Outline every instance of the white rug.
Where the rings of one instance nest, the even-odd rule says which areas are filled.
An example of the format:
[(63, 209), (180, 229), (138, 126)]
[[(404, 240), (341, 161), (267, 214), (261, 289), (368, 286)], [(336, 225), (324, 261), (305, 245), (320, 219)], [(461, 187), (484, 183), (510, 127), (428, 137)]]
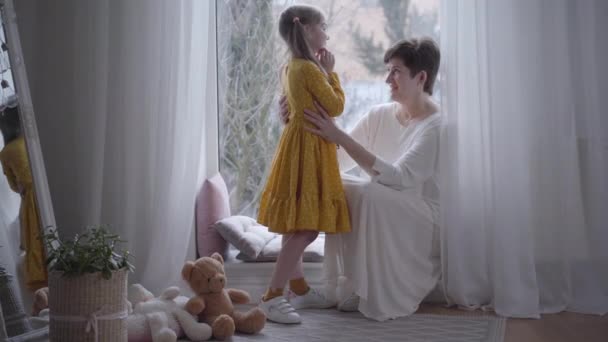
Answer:
[[(342, 313), (335, 310), (299, 310), (303, 318), (303, 323), (298, 325), (285, 325), (268, 322), (260, 335), (246, 335), (238, 334), (231, 339), (235, 342), (256, 341), (304, 341), (361, 342), (365, 341), (400, 342), (504, 342), (506, 319), (488, 316), (457, 316), (422, 314), (418, 314), (405, 318), (383, 322), (378, 322), (367, 319), (359, 313)], [(39, 342), (48, 339), (18, 339), (14, 341)]]
[(299, 310), (303, 318), (303, 323), (298, 325), (285, 325), (268, 322), (260, 335), (235, 335), (231, 341), (316, 341), (357, 342), (362, 341), (441, 342), (503, 342), (506, 324), (506, 319), (497, 317), (485, 316), (457, 316), (422, 314), (416, 314), (409, 317), (383, 322), (369, 320), (359, 313), (342, 313), (335, 310)]

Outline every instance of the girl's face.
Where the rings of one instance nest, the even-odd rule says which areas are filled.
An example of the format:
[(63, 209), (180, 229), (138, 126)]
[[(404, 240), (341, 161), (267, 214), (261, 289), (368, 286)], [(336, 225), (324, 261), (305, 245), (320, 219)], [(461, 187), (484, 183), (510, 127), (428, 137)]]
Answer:
[(426, 80), (426, 74), (423, 70), (416, 75), (411, 75), (410, 69), (406, 67), (400, 58), (391, 58), (387, 64), (388, 75), (385, 81), (390, 87), (391, 100), (402, 103), (407, 103), (419, 97), (423, 91), (423, 87)]
[(323, 48), (325, 48), (327, 40), (329, 40), (329, 36), (326, 33), (327, 26), (323, 18), (320, 23), (316, 24), (311, 24), (305, 25), (305, 30), (306, 28), (307, 34), (308, 42), (314, 53), (316, 53)]

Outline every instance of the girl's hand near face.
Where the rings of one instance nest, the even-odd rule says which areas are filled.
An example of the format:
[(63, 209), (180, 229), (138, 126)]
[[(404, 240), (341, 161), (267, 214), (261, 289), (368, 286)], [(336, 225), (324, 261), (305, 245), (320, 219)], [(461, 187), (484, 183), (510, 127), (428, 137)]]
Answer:
[(335, 59), (333, 54), (328, 50), (324, 48), (323, 48), (317, 53), (317, 57), (321, 65), (326, 71), (328, 73), (329, 73), (333, 72), (335, 64)]

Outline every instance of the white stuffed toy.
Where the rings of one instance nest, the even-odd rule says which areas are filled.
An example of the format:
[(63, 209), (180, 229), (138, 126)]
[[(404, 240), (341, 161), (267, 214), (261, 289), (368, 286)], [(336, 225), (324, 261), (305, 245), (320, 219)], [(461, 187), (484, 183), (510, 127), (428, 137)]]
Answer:
[(194, 316), (187, 312), (184, 308), (188, 298), (180, 295), (179, 287), (169, 287), (157, 298), (140, 284), (134, 284), (129, 288), (130, 314), (127, 319), (128, 333), (128, 342), (176, 342), (178, 338), (185, 336), (192, 341), (202, 341), (210, 339), (212, 335), (212, 329), (208, 324), (200, 322)]

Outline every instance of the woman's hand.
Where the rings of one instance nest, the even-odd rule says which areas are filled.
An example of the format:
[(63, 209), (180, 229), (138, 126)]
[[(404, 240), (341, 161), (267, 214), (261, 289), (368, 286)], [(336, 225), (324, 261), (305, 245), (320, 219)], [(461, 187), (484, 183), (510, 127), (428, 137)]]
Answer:
[(345, 152), (364, 170), (371, 176), (379, 174), (372, 169), (377, 157), (369, 151), (350, 136), (335, 125), (334, 119), (328, 115), (324, 108), (315, 101), (314, 103), (318, 113), (307, 109), (304, 110), (304, 117), (316, 127), (314, 128), (305, 126), (304, 129), (342, 147)]
[(283, 124), (287, 124), (289, 121), (289, 111), (287, 99), (285, 95), (282, 95), (279, 101), (279, 112), (280, 120)]
[(335, 60), (334, 56), (331, 52), (326, 49), (322, 48), (317, 54), (317, 57), (321, 65), (325, 70), (328, 74), (329, 73), (333, 72), (335, 64)]
[(312, 111), (307, 109), (304, 110), (304, 115), (307, 120), (313, 124), (317, 128), (307, 127), (303, 127), (308, 131), (314, 134), (318, 135), (331, 142), (338, 144), (340, 144), (340, 141), (344, 135), (344, 133), (341, 129), (337, 127), (333, 118), (329, 116), (325, 109), (319, 104), (315, 100), (314, 104), (317, 109), (317, 112)]

